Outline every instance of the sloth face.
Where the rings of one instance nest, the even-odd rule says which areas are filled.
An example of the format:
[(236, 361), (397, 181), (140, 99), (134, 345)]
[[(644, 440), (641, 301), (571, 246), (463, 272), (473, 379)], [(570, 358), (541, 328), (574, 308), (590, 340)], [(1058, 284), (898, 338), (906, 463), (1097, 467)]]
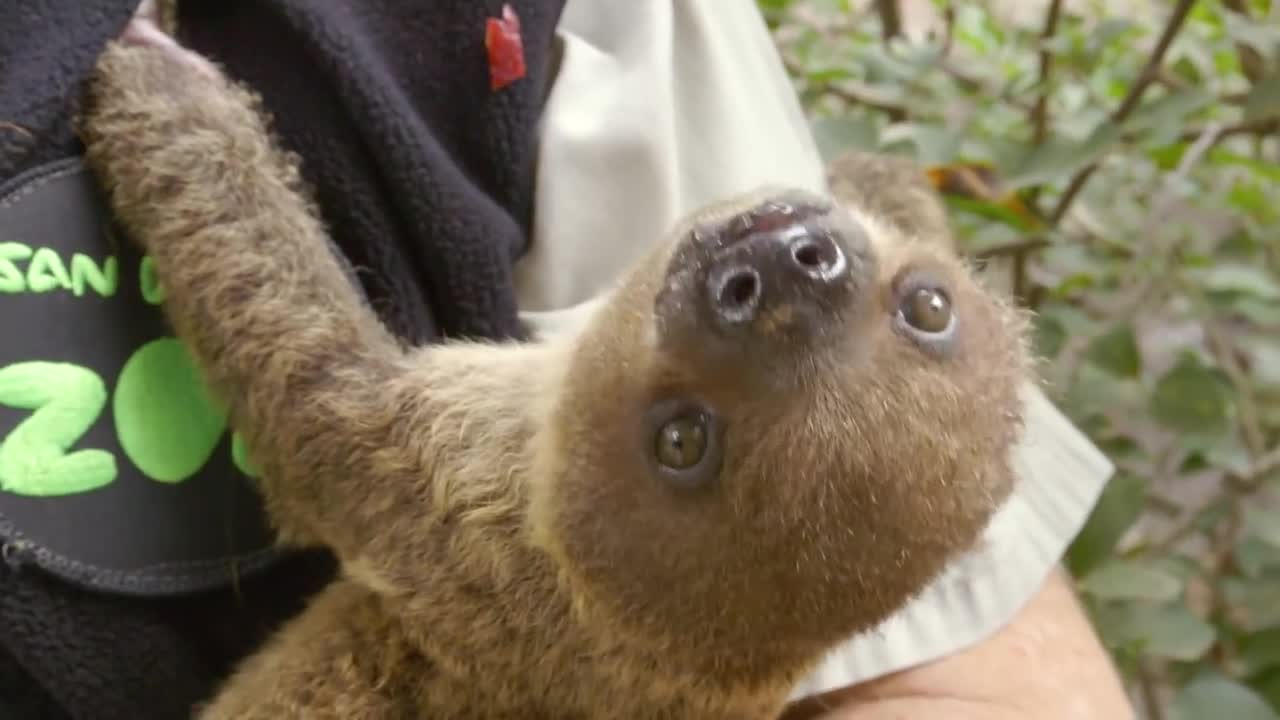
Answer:
[(605, 614), (633, 640), (677, 653), (684, 649), (691, 673), (702, 661), (755, 673), (784, 661), (799, 661), (883, 620), (940, 571), (945, 562), (971, 546), (1011, 487), (1010, 452), (1020, 430), (1018, 387), (1027, 370), (1022, 319), (976, 283), (963, 265), (940, 249), (903, 240), (890, 225), (805, 192), (767, 190), (707, 209), (683, 224), (672, 241), (635, 272), (580, 337), (547, 443), (554, 462), (534, 519), (589, 610)]

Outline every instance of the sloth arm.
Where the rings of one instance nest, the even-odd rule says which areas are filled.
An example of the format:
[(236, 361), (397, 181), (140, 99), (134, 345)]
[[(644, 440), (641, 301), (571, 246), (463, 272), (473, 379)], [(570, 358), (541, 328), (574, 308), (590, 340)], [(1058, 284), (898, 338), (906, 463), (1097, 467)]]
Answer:
[(356, 561), (392, 583), (405, 579), (422, 532), (397, 532), (414, 508), (426, 506), (433, 448), (420, 435), (427, 415), (445, 410), (421, 383), (431, 379), (425, 351), (409, 355), (372, 314), (329, 249), (326, 233), (301, 187), (293, 161), (273, 145), (253, 97), (208, 66), (185, 61), (182, 48), (116, 43), (104, 51), (88, 91), (79, 127), (89, 163), (106, 190), (112, 210), (131, 239), (142, 246), (154, 262), (169, 320), (217, 395), (226, 400), (232, 424), (243, 432), (249, 452), (261, 470), (260, 489), (285, 541), (323, 541), (348, 562)]

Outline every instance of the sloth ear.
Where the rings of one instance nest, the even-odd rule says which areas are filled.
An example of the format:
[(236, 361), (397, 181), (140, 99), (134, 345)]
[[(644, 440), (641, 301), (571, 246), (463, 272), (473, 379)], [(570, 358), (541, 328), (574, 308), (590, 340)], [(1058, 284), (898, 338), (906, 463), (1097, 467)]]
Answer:
[(904, 156), (850, 150), (836, 157), (827, 165), (827, 179), (831, 194), (842, 204), (858, 207), (892, 226), (905, 236), (941, 245), (954, 252), (957, 248), (936, 177), (941, 177), (934, 168), (927, 169)]

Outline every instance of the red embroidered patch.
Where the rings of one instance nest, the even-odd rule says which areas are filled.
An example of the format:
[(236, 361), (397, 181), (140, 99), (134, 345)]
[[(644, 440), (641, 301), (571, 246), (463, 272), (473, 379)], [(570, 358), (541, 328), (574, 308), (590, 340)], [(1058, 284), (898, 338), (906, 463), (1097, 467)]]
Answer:
[(519, 19), (514, 10), (509, 4), (504, 4), (501, 19), (491, 18), (486, 20), (485, 45), (488, 55), (491, 80), (491, 89), (495, 91), (525, 76), (526, 68)]

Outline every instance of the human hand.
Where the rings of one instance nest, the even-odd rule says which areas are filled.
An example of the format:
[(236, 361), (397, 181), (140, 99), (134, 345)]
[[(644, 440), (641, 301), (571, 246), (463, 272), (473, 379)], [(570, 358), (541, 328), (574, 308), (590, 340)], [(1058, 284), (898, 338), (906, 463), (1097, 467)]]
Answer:
[(1039, 720), (1127, 720), (1136, 717), (1109, 657), (1071, 589), (1066, 573), (1056, 569), (1020, 614), (996, 634), (981, 643), (934, 662), (851, 687), (793, 703), (780, 720), (889, 720), (944, 717), (948, 720), (1007, 720), (1032, 718)]

